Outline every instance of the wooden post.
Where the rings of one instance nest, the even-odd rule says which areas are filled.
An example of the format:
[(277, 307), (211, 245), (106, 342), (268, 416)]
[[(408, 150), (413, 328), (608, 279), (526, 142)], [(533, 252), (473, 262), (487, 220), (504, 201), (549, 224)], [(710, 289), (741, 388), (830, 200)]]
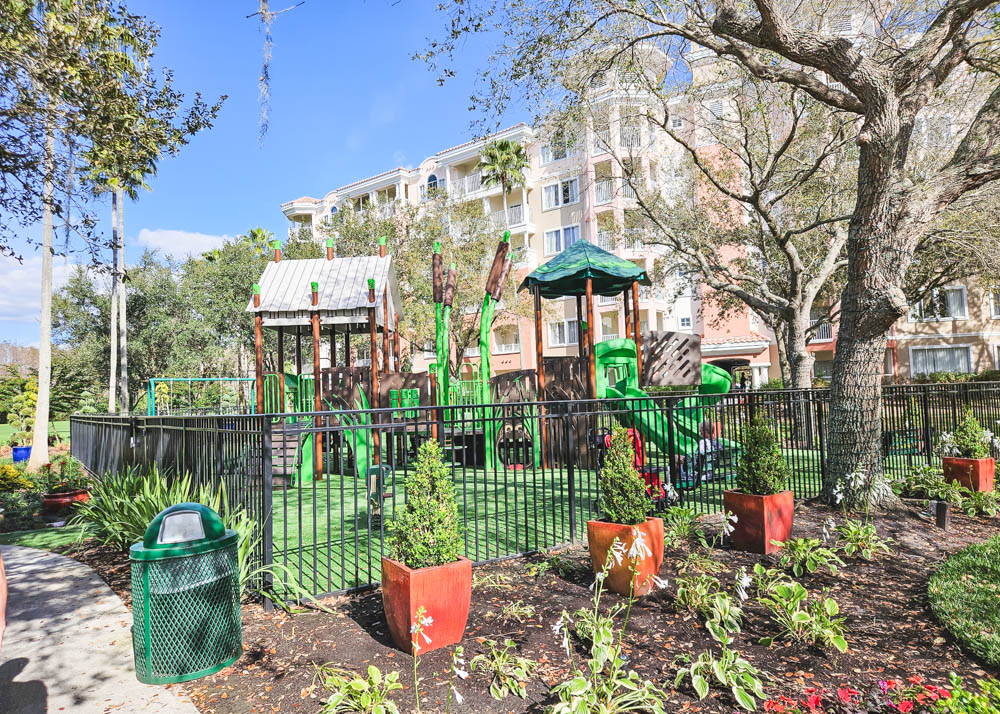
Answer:
[(295, 357), (296, 373), (297, 377), (302, 375), (302, 357), (301, 334), (301, 327), (296, 326)]
[(636, 345), (637, 367), (637, 378), (638, 386), (641, 388), (643, 384), (643, 367), (642, 338), (640, 333), (639, 320), (639, 306), (638, 285), (638, 281), (633, 281), (632, 288), (633, 316), (633, 333)]
[(326, 240), (326, 260), (333, 260), (334, 257), (333, 240), (331, 237)]
[(274, 240), (272, 243), (272, 247), (274, 250), (274, 262), (277, 263), (281, 262), (282, 258), (281, 242), (278, 240)]
[(593, 293), (592, 278), (588, 277), (586, 280), (586, 304), (588, 329), (587, 333), (588, 349), (590, 394), (592, 398), (597, 398), (596, 383), (596, 364), (594, 350), (594, 333), (593, 322), (594, 318), (593, 305)]
[(349, 368), (353, 368), (353, 356), (351, 350), (350, 338), (351, 332), (351, 326), (349, 323), (346, 328), (345, 335), (345, 366)]
[(286, 412), (285, 391), (285, 376), (284, 353), (284, 327), (278, 327), (278, 361), (279, 383), (279, 391), (280, 399), (279, 412)]
[[(382, 335), (383, 357), (383, 373), (388, 375), (390, 371), (389, 359), (390, 357), (389, 332), (388, 289), (388, 279), (383, 289), (383, 320)], [(387, 254), (387, 240), (385, 236), (379, 237), (379, 257), (384, 258)]]
[(394, 313), (393, 345), (394, 361), (394, 371), (398, 374), (400, 371), (400, 349), (399, 326), (399, 317), (398, 313)]
[(623, 291), (624, 313), (624, 337), (628, 339), (632, 339), (632, 327), (630, 305), (630, 292), (627, 290)]
[[(322, 388), (320, 362), (320, 318), (318, 306), (318, 282), (311, 282), (312, 328), (313, 352), (314, 400), (314, 412), (322, 412)], [(315, 469), (314, 478), (318, 480), (323, 476), (323, 458), (322, 433), (318, 431), (315, 435)], [(320, 426), (320, 418), (318, 415), (315, 419), (316, 425)]]
[(544, 401), (545, 382), (543, 354), (542, 312), (540, 290), (540, 286), (535, 284), (534, 291), (535, 329), (536, 337), (537, 383), (538, 397), (539, 401)]
[(580, 359), (584, 358), (586, 354), (584, 336), (584, 328), (585, 320), (583, 319), (582, 308), (582, 300), (581, 296), (576, 296), (576, 310), (578, 330), (578, 352)]
[[(376, 361), (377, 349), (377, 336), (375, 302), (376, 298), (375, 291), (375, 279), (368, 278), (369, 297), (368, 318), (369, 325), (371, 357), (371, 393), (370, 408), (375, 409), (380, 407), (379, 390), (379, 379)], [(372, 463), (376, 465), (380, 464), (379, 434), (377, 430), (372, 430), (373, 444)]]
[[(262, 331), (262, 317), (260, 312), (255, 312), (254, 324), (255, 348), (256, 398), (256, 412), (260, 414), (264, 414), (264, 389)], [(261, 303), (260, 290), (259, 284), (253, 284), (253, 303), (255, 308), (259, 308)]]
[(331, 370), (336, 368), (337, 357), (336, 348), (336, 329), (334, 325), (331, 325), (330, 330), (330, 366)]

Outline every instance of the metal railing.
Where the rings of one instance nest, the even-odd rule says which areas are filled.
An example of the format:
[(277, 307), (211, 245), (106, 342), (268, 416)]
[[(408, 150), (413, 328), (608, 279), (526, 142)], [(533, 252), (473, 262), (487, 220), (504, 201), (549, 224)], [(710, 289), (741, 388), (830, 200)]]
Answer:
[(453, 180), (451, 185), (452, 187), (451, 191), (454, 196), (460, 197), (480, 191), (483, 188), (482, 175), (479, 171)]
[[(828, 322), (819, 326), (809, 341), (810, 343), (815, 342), (827, 342), (833, 340), (833, 325)], [(814, 326), (817, 321), (815, 320), (810, 320), (810, 326)]]
[(508, 207), (506, 217), (503, 210), (492, 212), (490, 216), (492, 224), (499, 229), (520, 225), (525, 222), (523, 206), (517, 204), (517, 206)]
[[(256, 565), (279, 564), (279, 570), (315, 596), (377, 584), (385, 542), (385, 526), (405, 504), (405, 480), (412, 471), (418, 447), (430, 438), (439, 441), (456, 490), (466, 556), (478, 563), (571, 543), (584, 537), (586, 520), (597, 515), (598, 483), (605, 435), (616, 422), (636, 430), (638, 468), (673, 486), (683, 504), (703, 513), (722, 510), (722, 492), (732, 485), (745, 428), (758, 417), (774, 431), (791, 473), (790, 485), (799, 499), (818, 495), (827, 471), (827, 423), (830, 407), (828, 389), (745, 392), (714, 396), (668, 395), (612, 400), (564, 399), (560, 401), (477, 404), (471, 391), (457, 407), (404, 406), (375, 410), (263, 415), (167, 417), (75, 416), (71, 419), (71, 452), (96, 476), (132, 467), (157, 467), (163, 476), (189, 472), (198, 483), (225, 483), (231, 503), (245, 508), (260, 526), (264, 541), (254, 555)], [(967, 407), (990, 429), (1000, 421), (1000, 382), (883, 387), (882, 394), (882, 452), (885, 470), (892, 475), (911, 465), (937, 463), (935, 448), (943, 431), (953, 431)]]
[(595, 181), (595, 204), (602, 204), (610, 202), (612, 201), (614, 190), (614, 183), (613, 179), (599, 179)]
[(614, 232), (611, 230), (598, 230), (597, 234), (598, 242), (597, 240), (598, 247), (609, 252), (614, 252), (616, 249), (616, 238)]

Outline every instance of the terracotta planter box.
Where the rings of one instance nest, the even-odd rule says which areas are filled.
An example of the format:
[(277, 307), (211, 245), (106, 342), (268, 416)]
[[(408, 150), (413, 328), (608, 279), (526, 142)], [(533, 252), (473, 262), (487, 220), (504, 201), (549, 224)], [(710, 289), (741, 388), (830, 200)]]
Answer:
[(776, 552), (779, 548), (771, 543), (772, 540), (787, 541), (791, 534), (793, 525), (794, 496), (790, 490), (764, 496), (744, 493), (727, 489), (724, 493), (724, 509), (736, 515), (738, 519), (731, 537), (732, 546), (739, 550), (761, 554)]
[(456, 562), (443, 565), (413, 570), (404, 564), (388, 558), (382, 558), (382, 590), (384, 611), (393, 642), (401, 651), (412, 653), (411, 627), (419, 608), (423, 606), (425, 615), (434, 621), (422, 631), (431, 639), (429, 644), (421, 635), (418, 655), (461, 642), (464, 634), (471, 601), (471, 561), (461, 556)]
[[(664, 539), (663, 521), (659, 518), (647, 518), (646, 522), (633, 526), (595, 520), (587, 521), (588, 544), (593, 570), (595, 574), (602, 570), (615, 537), (624, 545), (626, 552), (631, 548), (634, 539), (632, 533), (634, 527), (643, 533), (645, 542), (653, 554), (635, 563), (637, 570), (635, 574), (634, 593), (638, 597), (647, 594), (655, 587), (652, 577), (658, 574), (663, 561)], [(626, 557), (619, 565), (612, 566), (605, 581), (605, 588), (628, 597), (630, 590), (632, 561)]]
[(69, 492), (46, 494), (43, 497), (43, 509), (50, 512), (57, 512), (69, 507), (75, 503), (86, 503), (89, 499), (89, 492), (85, 490), (78, 490)]
[(956, 481), (972, 491), (985, 492), (990, 492), (994, 490), (995, 462), (994, 458), (976, 459), (970, 459), (954, 457), (943, 457), (943, 473), (946, 481)]

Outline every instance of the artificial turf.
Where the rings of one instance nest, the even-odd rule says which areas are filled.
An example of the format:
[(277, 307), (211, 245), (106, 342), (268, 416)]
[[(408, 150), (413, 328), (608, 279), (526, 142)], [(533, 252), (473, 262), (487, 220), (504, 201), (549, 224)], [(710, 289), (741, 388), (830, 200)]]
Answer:
[(77, 526), (66, 526), (57, 528), (52, 527), (32, 530), (15, 531), (6, 533), (0, 533), (0, 545), (13, 545), (37, 548), (44, 550), (51, 550), (78, 542), (90, 536), (88, 531)]

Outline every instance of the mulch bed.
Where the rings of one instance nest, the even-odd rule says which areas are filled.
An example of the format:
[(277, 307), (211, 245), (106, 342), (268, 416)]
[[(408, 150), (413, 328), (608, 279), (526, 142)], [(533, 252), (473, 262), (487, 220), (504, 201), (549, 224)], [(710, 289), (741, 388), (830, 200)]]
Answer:
[[(933, 567), (953, 551), (996, 534), (1000, 520), (953, 515), (950, 531), (942, 532), (914, 505), (877, 518), (880, 535), (893, 538), (893, 554), (874, 563), (851, 559), (838, 574), (816, 573), (799, 580), (814, 594), (826, 589), (840, 603), (850, 649), (845, 655), (800, 645), (759, 646), (758, 639), (775, 633), (765, 611), (751, 600), (745, 608), (743, 631), (733, 646), (771, 679), (764, 685), (769, 696), (801, 696), (805, 688), (850, 685), (859, 690), (877, 680), (920, 675), (935, 684), (946, 684), (949, 671), (978, 677), (998, 672), (962, 652), (927, 607), (926, 584)], [(369, 591), (323, 601), (334, 612), (266, 613), (257, 605), (243, 606), (245, 656), (233, 667), (183, 686), (201, 712), (219, 713), (318, 711), (326, 693), (312, 686), (315, 665), (329, 662), (362, 673), (372, 663), (384, 671), (399, 670), (404, 688), (395, 698), (403, 712), (412, 709), (412, 659), (392, 648), (382, 613), (380, 591)], [(464, 645), (467, 660), (485, 650), (483, 638), (516, 640), (521, 654), (540, 662), (524, 702), (512, 696), (498, 703), (489, 696), (486, 675), (474, 673), (459, 685), (466, 702), (453, 710), (478, 712), (541, 711), (550, 703), (549, 688), (566, 677), (570, 666), (550, 628), (564, 609), (570, 612), (591, 604), (592, 572), (584, 545), (559, 550), (560, 563), (569, 564), (562, 576), (552, 570), (536, 578), (527, 571), (541, 556), (476, 567), (475, 575), (505, 575), (511, 579), (507, 586), (475, 588)], [(675, 656), (717, 648), (698, 617), (674, 611), (672, 582), (667, 589), (639, 601), (633, 609), (624, 646), (632, 667), (671, 692), (667, 711), (733, 712), (736, 708), (728, 692), (714, 690), (700, 702), (686, 685), (672, 691)], [(87, 544), (66, 553), (94, 567), (128, 605), (130, 586), (127, 558), (114, 550)], [(421, 694), (425, 710), (444, 709), (451, 652), (441, 649), (420, 658)], [(819, 504), (799, 503), (796, 508), (795, 536), (820, 536), (823, 522), (840, 514)], [(720, 547), (713, 555), (727, 570), (717, 576), (730, 591), (735, 571), (742, 565), (749, 570), (761, 557)], [(536, 613), (522, 623), (501, 619), (503, 605), (517, 601), (533, 606)], [(677, 574), (675, 565), (694, 545), (666, 551), (661, 575), (672, 580)], [(607, 594), (607, 605), (618, 596)], [(708, 519), (718, 527), (719, 516)]]

